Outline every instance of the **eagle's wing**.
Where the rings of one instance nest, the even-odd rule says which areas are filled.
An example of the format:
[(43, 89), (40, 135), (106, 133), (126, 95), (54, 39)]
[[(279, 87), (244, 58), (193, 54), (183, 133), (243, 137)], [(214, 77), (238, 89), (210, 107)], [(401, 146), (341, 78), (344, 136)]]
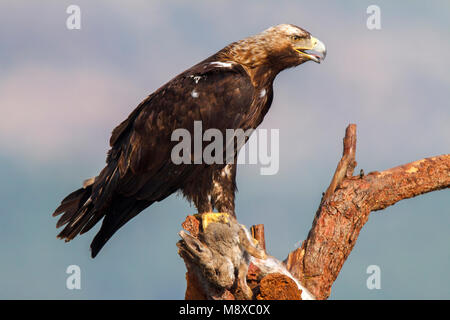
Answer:
[[(193, 140), (194, 126), (194, 121), (202, 121), (203, 130), (210, 128), (215, 128), (223, 131), (228, 128), (239, 128), (249, 111), (254, 95), (254, 88), (246, 72), (241, 65), (234, 63), (220, 64), (212, 62), (200, 64), (178, 76), (149, 97), (132, 113), (128, 119), (114, 130), (111, 139), (112, 147), (108, 161), (117, 166), (119, 177), (115, 190), (123, 196), (135, 196), (141, 199), (147, 199), (150, 193), (145, 191), (142, 195), (142, 190), (165, 167), (173, 165), (171, 158), (172, 147), (179, 142), (170, 140), (174, 129), (183, 128), (190, 132)], [(169, 172), (163, 172), (166, 179), (164, 183), (166, 190), (168, 186), (173, 188), (172, 181), (168, 181)], [(163, 195), (159, 192), (155, 199)]]
[[(92, 256), (96, 255), (110, 237), (124, 224), (152, 203), (163, 199), (179, 189), (195, 166), (189, 165), (175, 165), (171, 160), (171, 150), (177, 142), (171, 140), (172, 132), (178, 128), (187, 129), (193, 135), (194, 121), (202, 121), (203, 130), (214, 128), (221, 130), (240, 127), (248, 113), (255, 95), (254, 88), (247, 73), (241, 65), (235, 63), (205, 62), (197, 65), (176, 77), (147, 98), (133, 111), (127, 119), (114, 129), (110, 140), (111, 148), (108, 154), (107, 165), (91, 185), (84, 188), (90, 192), (89, 200), (85, 202), (86, 194), (82, 194), (84, 201), (71, 201), (77, 204), (77, 208), (66, 211), (59, 224), (69, 223), (59, 236), (70, 240), (79, 233), (83, 233), (89, 230), (104, 216), (102, 227), (91, 244)], [(65, 212), (57, 209), (56, 213)]]

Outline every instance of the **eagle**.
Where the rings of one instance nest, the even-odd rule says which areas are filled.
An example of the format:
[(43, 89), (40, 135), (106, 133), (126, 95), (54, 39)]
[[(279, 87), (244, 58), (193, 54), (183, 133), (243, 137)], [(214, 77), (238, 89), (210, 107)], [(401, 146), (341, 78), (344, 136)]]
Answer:
[[(235, 217), (236, 161), (218, 163), (174, 163), (171, 154), (176, 142), (171, 139), (174, 130), (182, 128), (193, 134), (194, 122), (201, 121), (203, 130), (214, 128), (223, 132), (228, 129), (256, 129), (262, 122), (272, 103), (273, 97), (273, 82), (278, 73), (285, 69), (297, 66), (308, 61), (321, 62), (326, 56), (326, 46), (306, 30), (291, 24), (279, 24), (258, 34), (230, 44), (211, 56), (178, 75), (151, 94), (136, 107), (127, 118), (112, 131), (106, 165), (96, 177), (85, 180), (81, 188), (69, 194), (54, 211), (53, 216), (62, 215), (56, 224), (57, 228), (65, 226), (57, 236), (67, 242), (88, 231), (102, 219), (101, 227), (91, 243), (91, 257), (95, 257), (106, 243), (119, 228), (152, 204), (163, 200), (172, 194), (179, 192), (196, 207), (198, 213), (221, 212)], [(240, 148), (236, 148), (234, 155), (235, 159)]]

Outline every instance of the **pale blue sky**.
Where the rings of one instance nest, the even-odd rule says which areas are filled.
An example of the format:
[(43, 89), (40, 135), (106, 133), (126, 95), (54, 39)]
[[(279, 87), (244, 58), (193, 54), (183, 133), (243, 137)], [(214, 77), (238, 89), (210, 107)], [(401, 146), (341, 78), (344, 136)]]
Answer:
[[(265, 223), (268, 251), (281, 260), (307, 235), (322, 192), (326, 189), (340, 156), (344, 131), (348, 123), (358, 123), (357, 172), (379, 170), (450, 151), (450, 42), (450, 5), (448, 1), (345, 1), (128, 1), (125, 8), (123, 1), (2, 1), (0, 6), (0, 199), (0, 298), (61, 299), (182, 299), (185, 291), (185, 268), (175, 245), (182, 222), (187, 214), (195, 212), (182, 198), (173, 196), (149, 208), (119, 231), (94, 260), (90, 258), (89, 245), (97, 228), (67, 244), (56, 239), (55, 219), (50, 215), (63, 197), (80, 186), (83, 179), (93, 176), (103, 167), (111, 130), (127, 116), (141, 100), (175, 75), (232, 42), (280, 23), (291, 23), (304, 27), (328, 46), (328, 57), (322, 65), (309, 63), (282, 73), (276, 80), (274, 103), (262, 127), (280, 129), (280, 172), (273, 176), (260, 176), (258, 166), (241, 166), (238, 170), (237, 216), (246, 225)], [(450, 298), (450, 228), (449, 191), (445, 190), (401, 202), (386, 210), (372, 214), (333, 288), (331, 298), (346, 299)], [(66, 8), (71, 4), (80, 5), (82, 13), (82, 30), (68, 31), (65, 26)], [(65, 286), (66, 266), (78, 264), (82, 272), (82, 290), (68, 291)], [(366, 7), (375, 3), (381, 7), (382, 30), (370, 31), (366, 28)], [(368, 290), (366, 268), (373, 263), (381, 268), (381, 290)]]

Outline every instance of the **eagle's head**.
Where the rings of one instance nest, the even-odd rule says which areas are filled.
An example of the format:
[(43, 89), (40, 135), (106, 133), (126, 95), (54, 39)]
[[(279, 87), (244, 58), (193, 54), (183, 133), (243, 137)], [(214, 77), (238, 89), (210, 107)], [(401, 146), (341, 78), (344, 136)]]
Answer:
[(307, 61), (312, 61), (319, 63), (326, 57), (326, 50), (325, 46), (321, 41), (314, 37), (307, 31), (301, 28), (291, 24), (281, 24), (270, 28), (257, 35), (241, 40), (231, 44), (222, 50), (226, 58), (244, 65), (249, 68), (254, 68), (263, 65), (267, 65), (280, 71), (286, 68), (297, 66)]

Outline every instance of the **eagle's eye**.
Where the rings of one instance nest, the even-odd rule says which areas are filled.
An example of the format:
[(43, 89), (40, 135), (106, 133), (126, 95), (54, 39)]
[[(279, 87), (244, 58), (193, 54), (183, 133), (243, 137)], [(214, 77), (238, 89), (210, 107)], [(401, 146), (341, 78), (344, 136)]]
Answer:
[(293, 41), (298, 41), (302, 38), (300, 36), (296, 35), (292, 35), (291, 38)]

